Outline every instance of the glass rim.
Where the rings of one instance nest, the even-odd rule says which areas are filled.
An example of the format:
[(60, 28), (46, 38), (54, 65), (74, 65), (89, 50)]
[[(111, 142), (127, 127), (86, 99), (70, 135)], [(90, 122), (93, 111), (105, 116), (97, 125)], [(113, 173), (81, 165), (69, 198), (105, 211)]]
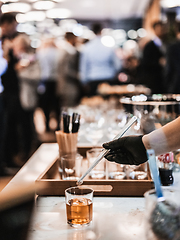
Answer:
[[(92, 188), (81, 186), (76, 186), (74, 187), (70, 187), (66, 189), (65, 188), (65, 193), (71, 194), (74, 195), (82, 195), (85, 194), (83, 195), (87, 194), (91, 194), (92, 193), (93, 195), (94, 191)], [(76, 190), (80, 189), (78, 190), (89, 190), (89, 192), (85, 193), (78, 194), (74, 192), (75, 193), (69, 191), (73, 189)]]
[(103, 149), (103, 147), (96, 147), (92, 148), (86, 151), (89, 153), (89, 152), (93, 152), (102, 151)]
[(79, 153), (68, 153), (66, 154), (65, 154), (61, 156), (60, 155), (60, 159), (69, 157), (74, 156), (82, 158), (84, 157)]

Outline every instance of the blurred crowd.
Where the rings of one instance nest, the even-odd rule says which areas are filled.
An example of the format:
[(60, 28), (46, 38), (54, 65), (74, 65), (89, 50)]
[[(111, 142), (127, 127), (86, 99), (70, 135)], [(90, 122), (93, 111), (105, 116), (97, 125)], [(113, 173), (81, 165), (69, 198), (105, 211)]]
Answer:
[(72, 32), (66, 32), (62, 42), (57, 44), (57, 39), (52, 37), (41, 39), (41, 46), (35, 49), (31, 45), (30, 37), (24, 33), (18, 33), (16, 29), (17, 23), (14, 15), (9, 13), (1, 14), (0, 23), (1, 34), (0, 45), (0, 150), (0, 176), (5, 174), (6, 167), (17, 167), (14, 159), (20, 155), (23, 162), (26, 162), (33, 152), (40, 144), (34, 122), (34, 113), (37, 108), (41, 108), (44, 113), (47, 133), (50, 129), (50, 115), (53, 111), (57, 124), (56, 129), (60, 129), (59, 125), (61, 112), (63, 107), (72, 107), (78, 105), (81, 101), (83, 97), (90, 97), (98, 94), (96, 89), (100, 83), (105, 82), (111, 85), (137, 84), (141, 84), (149, 88), (152, 93), (180, 93), (180, 70), (179, 66), (180, 58), (180, 28), (178, 22), (175, 29), (175, 36), (173, 40), (168, 38), (167, 25), (160, 21), (155, 22), (152, 27), (154, 31), (154, 36), (150, 39), (147, 38), (137, 42), (134, 48), (126, 51), (126, 44), (117, 48), (105, 46), (102, 42), (101, 36), (103, 28), (99, 23), (93, 25), (94, 38), (90, 39), (81, 39)]

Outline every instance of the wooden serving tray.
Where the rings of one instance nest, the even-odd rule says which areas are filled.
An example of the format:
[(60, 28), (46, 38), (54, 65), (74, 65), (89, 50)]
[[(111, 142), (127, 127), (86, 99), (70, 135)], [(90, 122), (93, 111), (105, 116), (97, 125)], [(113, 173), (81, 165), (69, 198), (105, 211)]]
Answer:
[[(125, 179), (121, 180), (101, 179), (103, 180), (89, 179), (87, 176), (84, 180), (83, 185), (92, 188), (94, 191), (94, 196), (142, 196), (147, 191), (154, 188), (154, 184), (148, 173), (148, 180), (133, 180)], [(37, 195), (50, 196), (64, 196), (65, 189), (71, 187), (76, 186), (76, 180), (62, 180), (58, 171), (58, 158), (52, 162), (52, 163), (39, 177), (36, 181), (36, 191)], [(81, 149), (80, 152), (83, 156), (87, 149)], [(83, 162), (87, 161), (84, 157)]]

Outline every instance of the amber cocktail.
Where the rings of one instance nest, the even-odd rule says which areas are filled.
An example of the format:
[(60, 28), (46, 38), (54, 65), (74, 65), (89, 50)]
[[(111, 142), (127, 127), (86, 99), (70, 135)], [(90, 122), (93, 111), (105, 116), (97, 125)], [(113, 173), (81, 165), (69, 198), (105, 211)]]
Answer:
[(89, 225), (92, 220), (93, 210), (93, 202), (92, 204), (93, 196), (93, 190), (89, 188), (77, 187), (73, 187), (65, 190), (66, 204), (67, 221), (70, 226), (75, 227), (80, 227), (84, 226)]

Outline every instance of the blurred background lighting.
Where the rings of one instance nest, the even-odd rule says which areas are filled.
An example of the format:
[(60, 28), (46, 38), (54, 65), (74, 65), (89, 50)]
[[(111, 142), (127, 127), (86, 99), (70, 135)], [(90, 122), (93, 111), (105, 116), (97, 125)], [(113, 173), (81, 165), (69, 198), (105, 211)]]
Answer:
[[(0, 2), (5, 3), (9, 3), (9, 0), (3, 0)], [(11, 0), (11, 2), (18, 2), (18, 0)]]
[(25, 14), (18, 13), (16, 16), (16, 19), (18, 23), (22, 23), (26, 21), (26, 19)]
[(33, 35), (36, 31), (36, 29), (33, 25), (29, 23), (23, 23), (25, 24), (20, 23), (22, 24), (18, 24), (17, 29), (18, 32), (23, 32), (29, 35)]
[(38, 1), (34, 3), (33, 6), (35, 9), (40, 10), (47, 10), (53, 8), (55, 5), (55, 3), (51, 1)]
[(115, 45), (115, 41), (113, 37), (111, 36), (103, 36), (101, 39), (102, 44), (105, 46), (110, 47), (114, 47)]
[(83, 29), (81, 24), (76, 24), (78, 25), (75, 25), (73, 29), (73, 33), (77, 36), (81, 36), (83, 33)]
[(133, 55), (138, 52), (138, 45), (136, 41), (134, 40), (128, 40), (123, 44), (123, 48), (124, 52), (126, 52), (127, 55)]
[(20, 12), (25, 13), (29, 11), (30, 11), (31, 7), (29, 4), (25, 3), (11, 3), (7, 4), (2, 5), (2, 8), (1, 6), (2, 13), (13, 12)]
[(46, 16), (44, 12), (36, 11), (32, 11), (27, 13), (26, 12), (25, 17), (26, 21), (43, 21), (44, 20)]
[(137, 37), (137, 32), (134, 30), (129, 30), (128, 33), (127, 33), (129, 38), (132, 39), (136, 39)]
[(180, 0), (161, 0), (161, 6), (165, 8), (171, 8), (180, 6)]
[(36, 48), (40, 47), (41, 43), (41, 40), (37, 38), (33, 38), (31, 41), (31, 46), (32, 48)]
[(46, 16), (49, 18), (67, 18), (71, 16), (71, 11), (67, 9), (63, 8), (53, 8), (55, 9), (51, 9), (46, 12)]
[(125, 39), (126, 37), (126, 31), (122, 29), (117, 29), (113, 31), (113, 37), (116, 39)]
[(141, 28), (137, 30), (137, 33), (140, 38), (146, 37), (147, 35), (147, 33), (145, 29), (143, 28)]

